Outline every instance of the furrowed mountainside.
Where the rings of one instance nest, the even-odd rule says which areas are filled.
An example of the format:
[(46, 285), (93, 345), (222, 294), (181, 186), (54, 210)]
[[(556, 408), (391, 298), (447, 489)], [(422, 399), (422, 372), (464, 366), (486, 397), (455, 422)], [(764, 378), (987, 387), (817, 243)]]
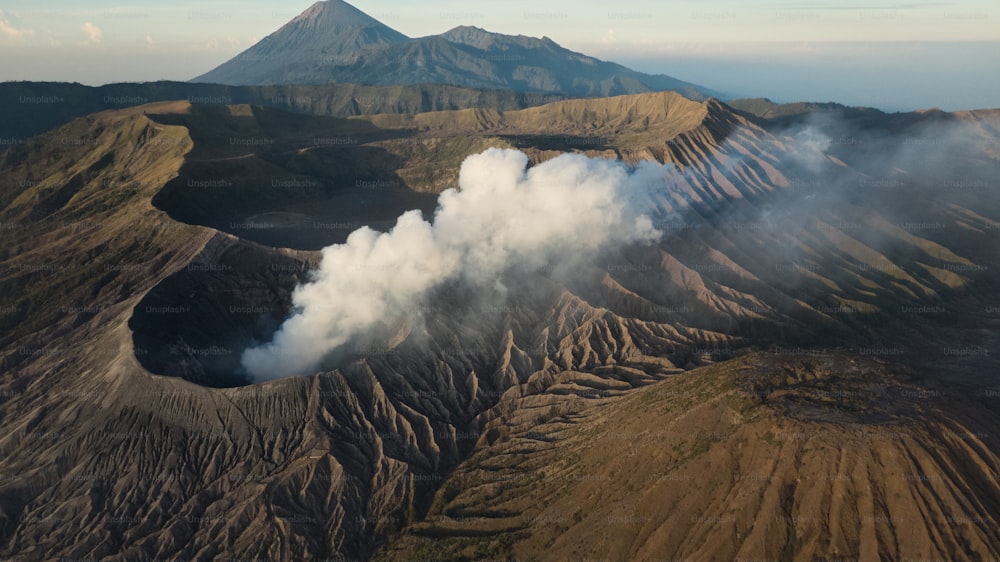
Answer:
[[(603, 558), (852, 558), (978, 560), (997, 557), (1000, 479), (997, 372), (1000, 285), (991, 270), (1000, 266), (1000, 210), (992, 184), (1000, 164), (997, 112), (950, 113), (943, 120), (967, 133), (947, 147), (934, 135), (939, 116), (917, 113), (898, 134), (905, 152), (872, 163), (865, 144), (836, 146), (836, 156), (802, 151), (802, 131), (769, 131), (716, 100), (693, 101), (669, 92), (569, 101), (512, 111), (472, 109), (405, 116), (309, 117), (258, 106), (160, 103), (84, 117), (0, 154), (0, 360), (0, 414), (8, 431), (0, 439), (0, 556), (20, 562), (39, 559), (410, 559), (424, 555), (448, 560)], [(571, 279), (512, 273), (503, 280), (509, 295), (490, 308), (458, 290), (433, 294), (419, 321), (392, 320), (336, 365), (315, 374), (249, 385), (235, 369), (242, 348), (271, 336), (291, 307), (291, 291), (319, 261), (318, 248), (341, 241), (363, 223), (387, 229), (402, 208), (434, 209), (435, 194), (453, 185), (462, 159), (490, 147), (517, 147), (536, 164), (566, 151), (676, 164), (675, 183), (659, 197), (653, 218), (663, 240), (586, 259)]]
[(274, 33), (222, 65), (192, 81), (236, 85), (359, 83), (368, 84), (448, 84), (467, 87), (561, 94), (571, 96), (602, 96), (673, 90), (695, 98), (715, 95), (707, 89), (664, 75), (649, 75), (565, 49), (548, 38), (503, 35), (468, 26), (460, 26), (439, 35), (411, 39), (371, 18), (341, 0), (325, 0), (317, 3)]
[(491, 442), (484, 444), (443, 483), (427, 516), (375, 559), (410, 560), (426, 556), (446, 560), (506, 559), (529, 560), (605, 559), (610, 560), (989, 560), (1000, 554), (1000, 480), (998, 451), (991, 431), (1000, 421), (994, 402), (975, 401), (870, 358), (821, 352), (798, 358), (755, 353), (724, 363), (697, 369), (627, 394), (584, 406), (566, 401), (523, 400)]

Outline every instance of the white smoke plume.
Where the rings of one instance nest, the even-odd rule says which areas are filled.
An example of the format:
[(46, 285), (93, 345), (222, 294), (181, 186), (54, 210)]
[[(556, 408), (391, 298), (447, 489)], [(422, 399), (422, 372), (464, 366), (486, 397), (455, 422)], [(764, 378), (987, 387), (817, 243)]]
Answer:
[(793, 141), (789, 148), (788, 154), (792, 161), (802, 166), (809, 172), (823, 172), (823, 166), (830, 163), (827, 153), (832, 141), (818, 126), (808, 125), (797, 130), (792, 137)]
[(245, 350), (241, 363), (251, 378), (257, 381), (313, 372), (328, 354), (375, 327), (381, 320), (414, 310), (426, 294), (443, 283), (459, 279), (488, 286), (507, 270), (535, 271), (622, 244), (655, 240), (660, 236), (649, 217), (651, 191), (661, 186), (673, 167), (647, 162), (632, 168), (616, 161), (568, 153), (528, 169), (528, 157), (519, 151), (492, 149), (465, 159), (460, 172), (459, 189), (442, 192), (433, 222), (425, 221), (418, 210), (402, 214), (392, 230), (383, 234), (366, 227), (353, 232), (344, 244), (323, 248), (320, 268), (293, 293), (293, 312), (268, 344)]

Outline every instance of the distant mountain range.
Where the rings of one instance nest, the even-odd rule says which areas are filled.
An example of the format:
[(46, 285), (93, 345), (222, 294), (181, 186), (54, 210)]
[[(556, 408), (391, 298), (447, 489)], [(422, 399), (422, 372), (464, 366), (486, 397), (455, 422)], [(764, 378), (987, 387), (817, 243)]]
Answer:
[[(240, 86), (200, 83), (161, 81), (144, 83), (120, 83), (95, 87), (74, 83), (42, 82), (0, 82), (0, 99), (18, 103), (0, 104), (0, 138), (8, 141), (0, 144), (0, 151), (82, 116), (102, 111), (119, 109), (157, 102), (183, 100), (199, 105), (249, 104), (317, 116), (340, 117), (382, 114), (405, 114), (477, 108), (487, 108), (503, 111), (522, 109), (570, 99), (565, 94), (522, 92), (499, 89), (478, 89), (439, 84), (381, 85), (343, 84)], [(803, 102), (780, 104), (762, 98), (729, 100), (725, 103), (745, 117), (768, 129), (781, 129), (806, 119), (813, 113), (823, 113), (862, 127), (891, 127), (893, 123), (906, 124), (916, 115), (907, 113), (888, 114), (873, 108), (844, 106), (839, 104)]]
[(234, 85), (321, 84), (346, 82), (369, 84), (448, 84), (468, 87), (565, 94), (572, 96), (604, 96), (659, 91), (677, 91), (696, 100), (719, 95), (711, 90), (669, 76), (646, 74), (565, 49), (550, 39), (497, 34), (472, 26), (460, 26), (439, 35), (411, 39), (340, 0), (327, 0), (315, 4), (275, 32), (232, 59), (192, 81)]
[(0, 145), (0, 150), (79, 117), (100, 111), (126, 108), (156, 102), (182, 100), (201, 105), (247, 104), (271, 107), (304, 114), (341, 117), (385, 113), (415, 113), (480, 107), (501, 110), (519, 109), (567, 99), (564, 95), (492, 89), (475, 89), (439, 84), (373, 86), (356, 84), (237, 86), (180, 82), (161, 81), (144, 83), (120, 83), (94, 87), (73, 83), (43, 82), (0, 82), (0, 99), (12, 102), (0, 104), (0, 139), (14, 141)]

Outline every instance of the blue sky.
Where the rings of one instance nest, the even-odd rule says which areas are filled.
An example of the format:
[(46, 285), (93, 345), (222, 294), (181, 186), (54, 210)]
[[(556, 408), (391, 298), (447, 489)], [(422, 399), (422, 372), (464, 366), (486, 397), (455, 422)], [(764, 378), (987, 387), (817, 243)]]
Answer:
[[(767, 96), (780, 101), (809, 99), (875, 106), (887, 109), (1000, 107), (1000, 3), (995, 0), (834, 2), (801, 0), (703, 2), (686, 0), (613, 2), (584, 0), (508, 1), (485, 4), (451, 1), (358, 0), (352, 4), (410, 37), (437, 33), (467, 23), (498, 32), (550, 37), (567, 48), (627, 64), (643, 71), (664, 73), (737, 95)], [(312, 1), (216, 0), (157, 2), (145, 0), (1, 0), (0, 5), (0, 80), (56, 80), (98, 84), (117, 81), (184, 80), (205, 72), (253, 44), (309, 6)]]

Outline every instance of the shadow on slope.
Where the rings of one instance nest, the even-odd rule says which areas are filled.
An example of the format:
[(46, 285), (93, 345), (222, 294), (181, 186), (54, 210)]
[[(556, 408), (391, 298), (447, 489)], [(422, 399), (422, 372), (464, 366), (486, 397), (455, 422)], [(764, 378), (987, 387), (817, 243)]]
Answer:
[(186, 126), (195, 142), (195, 149), (189, 154), (181, 173), (155, 196), (152, 203), (178, 221), (207, 226), (270, 246), (315, 249), (346, 240), (348, 234), (359, 227), (389, 228), (401, 213), (414, 208), (430, 213), (436, 205), (435, 195), (412, 192), (394, 171), (403, 166), (402, 160), (369, 142), (410, 135), (406, 130), (386, 131), (364, 120), (308, 117), (255, 106), (193, 106), (190, 114), (153, 116), (157, 121)]
[(194, 261), (153, 288), (135, 308), (129, 321), (138, 361), (152, 373), (182, 378), (208, 387), (230, 387), (250, 384), (240, 371), (240, 355), (245, 348), (256, 342), (269, 340), (291, 308), (291, 292), (312, 265), (308, 256), (274, 250), (220, 235), (211, 241)]

